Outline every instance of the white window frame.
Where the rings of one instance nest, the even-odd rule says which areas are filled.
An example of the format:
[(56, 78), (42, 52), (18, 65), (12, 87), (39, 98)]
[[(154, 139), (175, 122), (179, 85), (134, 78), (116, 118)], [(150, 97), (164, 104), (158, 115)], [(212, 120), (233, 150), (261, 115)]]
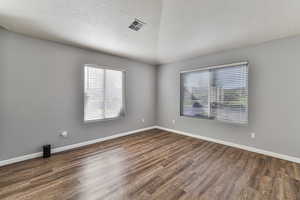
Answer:
[[(116, 120), (120, 119), (125, 117), (126, 113), (126, 70), (122, 69), (123, 68), (109, 66), (105, 65), (89, 64), (84, 64), (84, 66), (82, 72), (83, 94), (82, 93), (83, 99), (83, 104), (84, 102), (83, 111), (83, 121), (85, 124), (98, 122), (102, 122)], [(114, 70), (119, 71), (123, 73), (122, 88), (122, 102), (123, 108), (122, 112), (119, 116), (110, 118), (99, 119), (91, 120), (85, 120), (86, 101), (85, 94), (85, 67), (90, 67), (97, 68), (105, 70)]]
[[(231, 67), (241, 65), (247, 65), (248, 69), (248, 76), (246, 84), (246, 88), (248, 92), (248, 102), (247, 113), (248, 123), (242, 124), (244, 123), (236, 123), (227, 121), (211, 120), (214, 121), (225, 123), (227, 123), (239, 126), (248, 126), (249, 122), (249, 67), (249, 61), (245, 60), (246, 61), (235, 62), (228, 64), (213, 65), (211, 66), (200, 67), (194, 68), (196, 67), (190, 67), (193, 69), (181, 71), (179, 73), (180, 84), (179, 87), (180, 96), (179, 94), (179, 113), (180, 117), (188, 118), (201, 119), (207, 119), (212, 120), (208, 117), (195, 117), (183, 115), (182, 110), (182, 86), (182, 74), (186, 73), (193, 72), (208, 70), (214, 69), (221, 68)], [(209, 104), (209, 108), (210, 110), (210, 106)]]

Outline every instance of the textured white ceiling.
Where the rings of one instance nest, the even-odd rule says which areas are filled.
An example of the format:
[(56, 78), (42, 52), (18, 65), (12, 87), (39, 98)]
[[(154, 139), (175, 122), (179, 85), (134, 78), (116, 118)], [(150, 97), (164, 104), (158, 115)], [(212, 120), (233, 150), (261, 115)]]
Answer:
[[(155, 62), (157, 57), (157, 49), (158, 31), (160, 22), (161, 6), (160, 0), (147, 0), (143, 1), (139, 0), (0, 0), (0, 24), (8, 28), (9, 30), (40, 38), (92, 49), (141, 60), (148, 62)], [(136, 33), (127, 27), (133, 22), (136, 17), (140, 18), (148, 24), (140, 31)]]
[(190, 0), (186, 1), (182, 0), (163, 0), (161, 23), (158, 46), (158, 60), (163, 63), (170, 62), (200, 55), (204, 55), (229, 49), (247, 46), (285, 37), (293, 36), (300, 33), (300, 0)]
[[(0, 0), (0, 24), (12, 31), (40, 38), (92, 49), (140, 60), (154, 64), (172, 62), (179, 60), (229, 49), (256, 44), (276, 39), (300, 34), (300, 0), (253, 0), (249, 1), (233, 0), (222, 1), (218, 0), (118, 0), (30, 0), (23, 1), (19, 0)], [(147, 23), (138, 33), (127, 28), (136, 17)]]

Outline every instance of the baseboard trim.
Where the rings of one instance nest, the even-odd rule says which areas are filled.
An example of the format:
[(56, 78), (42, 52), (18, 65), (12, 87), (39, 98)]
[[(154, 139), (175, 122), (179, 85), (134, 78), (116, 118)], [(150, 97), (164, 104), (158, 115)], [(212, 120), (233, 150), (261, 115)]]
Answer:
[[(204, 140), (233, 147), (265, 155), (285, 160), (297, 163), (300, 163), (300, 158), (286, 155), (264, 150), (249, 146), (234, 143), (222, 140), (212, 138), (193, 134), (191, 133), (186, 132), (173, 129), (167, 128), (160, 126), (153, 126), (149, 127), (121, 133), (106, 137), (74, 144), (55, 148), (51, 151), (54, 153), (57, 153), (77, 148), (97, 143), (129, 135), (136, 133), (145, 131), (153, 129), (159, 129), (191, 137)], [(0, 162), (0, 167), (3, 166), (31, 159), (40, 157), (42, 156), (42, 152), (39, 152), (35, 153), (25, 155), (1, 161)]]
[(203, 136), (197, 135), (190, 133), (173, 129), (167, 128), (160, 126), (156, 126), (155, 128), (183, 135), (199, 139), (216, 143), (241, 149), (269, 156), (285, 160), (297, 163), (300, 163), (300, 158), (286, 155), (273, 152), (256, 148), (254, 147), (238, 144), (222, 140), (212, 138)]
[[(152, 127), (148, 127), (131, 131), (117, 134), (110, 136), (92, 140), (87, 141), (70, 145), (60, 147), (52, 149), (53, 154), (54, 153), (57, 153), (73, 149), (89, 145), (105, 141), (110, 140), (121, 137), (149, 130), (154, 129), (157, 127), (155, 126), (150, 126)], [(34, 153), (8, 159), (6, 160), (0, 161), (0, 167), (3, 166), (31, 159), (40, 157), (42, 156), (42, 152), (36, 152), (38, 153)]]

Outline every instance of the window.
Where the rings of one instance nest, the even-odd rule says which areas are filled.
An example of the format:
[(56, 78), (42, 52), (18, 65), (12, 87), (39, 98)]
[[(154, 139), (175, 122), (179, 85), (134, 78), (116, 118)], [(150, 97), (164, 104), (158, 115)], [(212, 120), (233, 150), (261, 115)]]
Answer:
[(84, 69), (84, 121), (88, 122), (118, 118), (124, 115), (124, 95), (125, 87), (124, 89), (125, 72), (116, 70), (106, 69), (99, 67), (95, 65), (86, 65)]
[(184, 116), (217, 120), (227, 122), (242, 124), (248, 124), (248, 62), (240, 62), (242, 63), (237, 63), (212, 67), (184, 72), (181, 72), (180, 78), (181, 80), (181, 86), (180, 115)]

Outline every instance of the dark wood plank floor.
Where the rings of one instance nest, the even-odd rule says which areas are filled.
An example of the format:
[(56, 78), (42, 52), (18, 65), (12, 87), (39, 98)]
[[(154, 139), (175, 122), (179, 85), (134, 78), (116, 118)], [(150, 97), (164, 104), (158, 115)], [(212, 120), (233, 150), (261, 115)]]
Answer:
[(112, 140), (92, 145), (53, 156), (49, 159), (35, 159), (0, 168), (0, 199), (36, 199), (40, 200), (47, 199), (78, 199), (82, 200), (107, 199), (118, 200), (122, 199), (139, 200), (147, 199), (177, 200), (191, 200), (195, 199), (204, 200), (240, 200), (293, 200), (300, 199), (300, 165), (298, 164), (238, 149), (158, 130), (152, 130), (141, 133)]

